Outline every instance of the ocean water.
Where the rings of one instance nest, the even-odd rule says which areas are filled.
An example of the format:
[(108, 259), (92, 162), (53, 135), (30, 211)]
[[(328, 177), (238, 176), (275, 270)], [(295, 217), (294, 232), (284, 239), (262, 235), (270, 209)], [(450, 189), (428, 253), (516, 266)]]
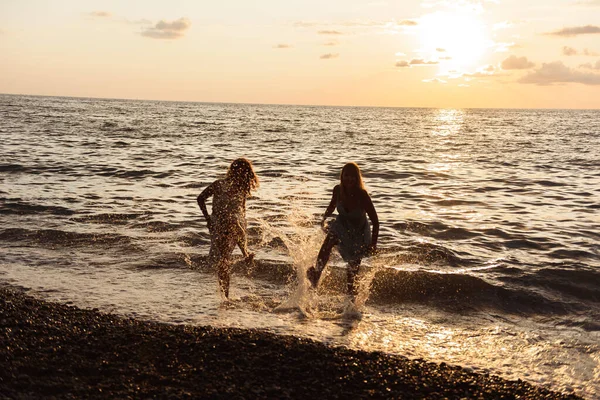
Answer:
[[(44, 299), (169, 323), (257, 328), (369, 351), (381, 351), (457, 365), (592, 398), (600, 396), (600, 110), (537, 110), (368, 108), (194, 103), (0, 95), (0, 283), (24, 288)], [(308, 293), (303, 271), (314, 262), (323, 236), (317, 224), (328, 203), (344, 162), (358, 162), (381, 221), (379, 254), (363, 261), (358, 307), (362, 318), (347, 312), (343, 260), (334, 252), (319, 292)], [(231, 302), (224, 302), (218, 294), (215, 273), (207, 261), (210, 237), (195, 198), (206, 185), (223, 176), (231, 160), (243, 156), (252, 160), (262, 185), (248, 202), (249, 246), (257, 257), (253, 266), (236, 261), (231, 288)]]

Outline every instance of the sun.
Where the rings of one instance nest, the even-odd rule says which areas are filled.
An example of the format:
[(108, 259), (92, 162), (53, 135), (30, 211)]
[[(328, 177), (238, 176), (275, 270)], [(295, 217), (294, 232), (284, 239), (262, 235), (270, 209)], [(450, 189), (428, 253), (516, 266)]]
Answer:
[(484, 54), (490, 46), (490, 41), (485, 23), (480, 18), (474, 10), (454, 10), (452, 11), (438, 12), (424, 16), (421, 20), (418, 36), (422, 46), (420, 50), (428, 54), (432, 59), (440, 61), (440, 68), (444, 73), (453, 70), (461, 70), (472, 69), (481, 65)]

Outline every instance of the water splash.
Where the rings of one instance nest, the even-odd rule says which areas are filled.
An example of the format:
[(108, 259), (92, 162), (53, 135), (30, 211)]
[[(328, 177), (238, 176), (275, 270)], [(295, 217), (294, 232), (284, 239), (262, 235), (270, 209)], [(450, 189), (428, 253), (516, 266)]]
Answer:
[(272, 311), (281, 313), (290, 312), (298, 312), (304, 317), (314, 319), (360, 319), (362, 315), (362, 310), (369, 297), (371, 284), (377, 271), (384, 267), (384, 261), (373, 257), (367, 264), (362, 266), (356, 278), (357, 294), (355, 299), (350, 298), (346, 292), (345, 266), (341, 268), (332, 262), (324, 269), (318, 289), (313, 288), (307, 278), (306, 270), (315, 264), (318, 252), (325, 237), (325, 233), (314, 223), (314, 216), (310, 214), (297, 205), (293, 205), (286, 219), (286, 230), (265, 220), (260, 220), (261, 243), (270, 243), (275, 240), (280, 241), (284, 244), (288, 255), (292, 261), (292, 266), (295, 272), (295, 278), (289, 283), (289, 295)]
[(314, 264), (324, 235), (314, 224), (314, 217), (297, 205), (293, 205), (290, 212), (287, 216), (285, 228), (275, 225), (264, 219), (258, 221), (261, 234), (261, 244), (270, 243), (274, 241), (282, 241), (288, 256), (291, 260), (296, 277), (290, 281), (290, 294), (280, 305), (275, 308), (273, 312), (284, 312), (297, 311), (306, 316), (310, 316), (315, 297), (314, 290), (311, 290), (310, 284), (306, 276), (307, 269)]

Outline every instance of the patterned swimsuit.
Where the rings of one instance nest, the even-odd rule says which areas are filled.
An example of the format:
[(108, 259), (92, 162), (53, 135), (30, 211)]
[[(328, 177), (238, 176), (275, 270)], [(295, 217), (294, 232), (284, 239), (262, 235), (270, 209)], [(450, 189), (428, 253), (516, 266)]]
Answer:
[(216, 182), (214, 189), (211, 220), (212, 224), (211, 235), (211, 245), (209, 256), (211, 260), (218, 260), (224, 257), (228, 257), (234, 249), (237, 244), (245, 238), (247, 225), (245, 214), (245, 205), (246, 197), (238, 191), (232, 188), (226, 180), (221, 180)]

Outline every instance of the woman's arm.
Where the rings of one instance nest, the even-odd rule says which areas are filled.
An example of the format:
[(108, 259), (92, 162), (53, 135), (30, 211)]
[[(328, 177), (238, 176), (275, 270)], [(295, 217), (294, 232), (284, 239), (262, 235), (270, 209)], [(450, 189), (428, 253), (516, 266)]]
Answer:
[(212, 183), (201, 192), (197, 198), (197, 202), (201, 210), (203, 215), (206, 220), (209, 231), (212, 229), (212, 225), (206, 204), (206, 200), (214, 194), (214, 183)]
[(321, 226), (324, 227), (325, 222), (328, 217), (331, 216), (336, 207), (339, 198), (340, 186), (336, 185), (333, 190), (332, 197), (328, 206), (324, 214), (320, 223)]
[(363, 200), (363, 206), (365, 210), (371, 221), (372, 227), (372, 231), (371, 250), (374, 252), (377, 248), (378, 237), (379, 231), (379, 222), (377, 213), (372, 202), (371, 198), (365, 190)]

